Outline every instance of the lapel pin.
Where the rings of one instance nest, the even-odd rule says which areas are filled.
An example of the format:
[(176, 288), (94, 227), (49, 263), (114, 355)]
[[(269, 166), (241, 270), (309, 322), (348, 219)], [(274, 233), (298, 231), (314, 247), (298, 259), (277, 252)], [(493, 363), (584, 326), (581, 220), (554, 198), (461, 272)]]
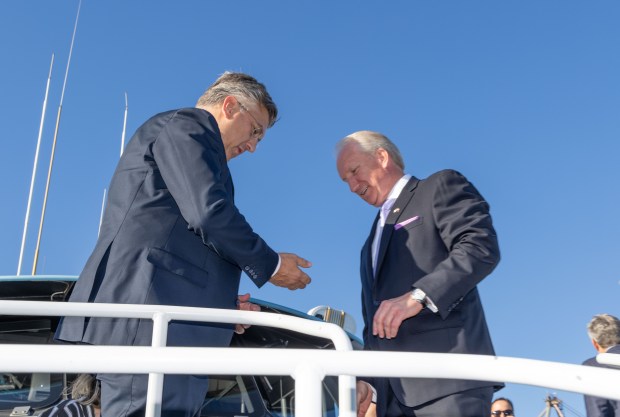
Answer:
[(395, 208), (393, 211), (393, 213), (396, 213), (400, 212), (400, 208)]

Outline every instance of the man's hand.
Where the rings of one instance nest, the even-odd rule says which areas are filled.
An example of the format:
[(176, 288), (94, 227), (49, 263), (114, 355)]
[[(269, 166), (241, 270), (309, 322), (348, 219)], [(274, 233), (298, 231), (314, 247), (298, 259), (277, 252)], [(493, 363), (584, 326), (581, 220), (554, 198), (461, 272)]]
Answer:
[(376, 313), (373, 320), (373, 335), (383, 338), (390, 339), (396, 337), (400, 326), (403, 321), (418, 314), (423, 308), (421, 303), (412, 299), (410, 291), (399, 297), (383, 301)]
[[(249, 302), (250, 295), (251, 294), (247, 293), (243, 295), (238, 295), (237, 304), (239, 310), (250, 311), (260, 311), (260, 306)], [(251, 326), (247, 324), (236, 324), (235, 329), (235, 333), (240, 334), (244, 334), (245, 330)]]
[(364, 417), (367, 411), (371, 404), (372, 398), (372, 390), (370, 386), (367, 382), (361, 381), (357, 381), (356, 385), (357, 397), (357, 417)]
[(310, 262), (294, 254), (286, 253), (279, 253), (281, 262), (278, 272), (269, 281), (276, 286), (288, 288), (289, 290), (304, 289), (311, 281), (310, 277), (300, 269), (300, 267), (307, 268), (313, 266)]

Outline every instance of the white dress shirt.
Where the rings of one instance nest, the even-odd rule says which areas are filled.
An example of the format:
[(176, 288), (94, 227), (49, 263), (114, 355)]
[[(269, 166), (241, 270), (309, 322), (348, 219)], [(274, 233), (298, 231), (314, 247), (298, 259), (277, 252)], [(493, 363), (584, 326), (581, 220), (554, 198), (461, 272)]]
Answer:
[(376, 267), (378, 255), (380, 240), (383, 228), (387, 217), (394, 203), (411, 177), (410, 175), (406, 174), (398, 180), (391, 190), (381, 208), (379, 222), (378, 220), (373, 241), (371, 248), (373, 272), (376, 272)]

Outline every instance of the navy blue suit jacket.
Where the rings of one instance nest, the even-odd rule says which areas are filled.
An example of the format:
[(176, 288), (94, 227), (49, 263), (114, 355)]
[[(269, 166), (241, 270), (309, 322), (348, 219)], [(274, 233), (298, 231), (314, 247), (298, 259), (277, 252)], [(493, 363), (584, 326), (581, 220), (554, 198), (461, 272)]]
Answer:
[[(170, 305), (235, 309), (241, 272), (245, 271), (258, 287), (269, 280), (278, 262), (278, 255), (255, 233), (233, 203), (233, 186), (219, 129), (213, 115), (195, 107), (161, 113), (151, 118), (138, 129), (128, 144), (119, 162), (110, 185), (107, 204), (98, 241), (75, 286), (70, 301)], [(150, 345), (152, 326), (151, 320), (65, 317), (57, 332), (57, 338), (63, 341), (119, 345)], [(194, 346), (227, 346), (232, 336), (232, 325), (196, 325), (172, 321), (168, 335), (169, 345)]]
[[(620, 416), (620, 401), (614, 400), (591, 396), (584, 396), (587, 417), (616, 417)], [(595, 357), (593, 357), (583, 362), (583, 365), (611, 368), (617, 369), (616, 368), (598, 363)], [(616, 354), (620, 354), (620, 345), (616, 345), (607, 350), (607, 353)]]
[[(362, 303), (365, 326), (363, 333), (365, 348), (372, 350), (476, 354), (495, 355), (476, 285), (494, 269), (500, 258), (498, 243), (489, 212), (489, 206), (472, 184), (456, 171), (444, 170), (422, 180), (412, 177), (399, 196), (387, 217), (381, 238), (376, 273), (372, 270), (371, 249), (378, 217), (361, 252)], [(424, 308), (417, 316), (405, 320), (401, 325), (396, 338), (382, 339), (372, 335), (373, 318), (382, 301), (401, 296), (414, 288), (421, 288), (433, 301), (440, 311), (436, 314)], [(413, 407), (444, 396), (470, 389), (488, 386), (502, 386), (498, 383), (460, 380), (389, 378), (389, 385), (397, 398), (402, 404)], [(380, 387), (387, 389), (387, 385), (376, 381), (379, 399), (383, 394)], [(406, 366), (416, 366), (409, 362)]]

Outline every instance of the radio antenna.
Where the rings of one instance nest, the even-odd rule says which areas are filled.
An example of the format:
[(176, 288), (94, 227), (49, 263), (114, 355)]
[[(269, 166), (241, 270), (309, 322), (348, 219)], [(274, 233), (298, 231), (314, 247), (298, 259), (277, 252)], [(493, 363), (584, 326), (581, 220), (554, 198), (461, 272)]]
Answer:
[(25, 219), (22, 239), (19, 258), (18, 262), (17, 275), (21, 275), (21, 271), (28, 226), (33, 192), (35, 181), (41, 142), (46, 110), (53, 65), (54, 63), (54, 54), (52, 54), (50, 66), (44, 98), (42, 111), (39, 130), (36, 148), (30, 187), (28, 199)]
[(121, 143), (120, 156), (122, 156), (124, 149), (126, 132), (126, 128), (128, 109), (128, 97), (126, 91), (125, 94), (125, 106), (124, 119), (122, 132)]
[(41, 238), (49, 189), (57, 139), (62, 108), (70, 65), (73, 48), (79, 17), (81, 5), (81, 0), (79, 0), (78, 9), (73, 32), (69, 54), (66, 69), (61, 96), (57, 116), (55, 129), (48, 172), (41, 216), (37, 239), (32, 271), (32, 275), (36, 274)]

